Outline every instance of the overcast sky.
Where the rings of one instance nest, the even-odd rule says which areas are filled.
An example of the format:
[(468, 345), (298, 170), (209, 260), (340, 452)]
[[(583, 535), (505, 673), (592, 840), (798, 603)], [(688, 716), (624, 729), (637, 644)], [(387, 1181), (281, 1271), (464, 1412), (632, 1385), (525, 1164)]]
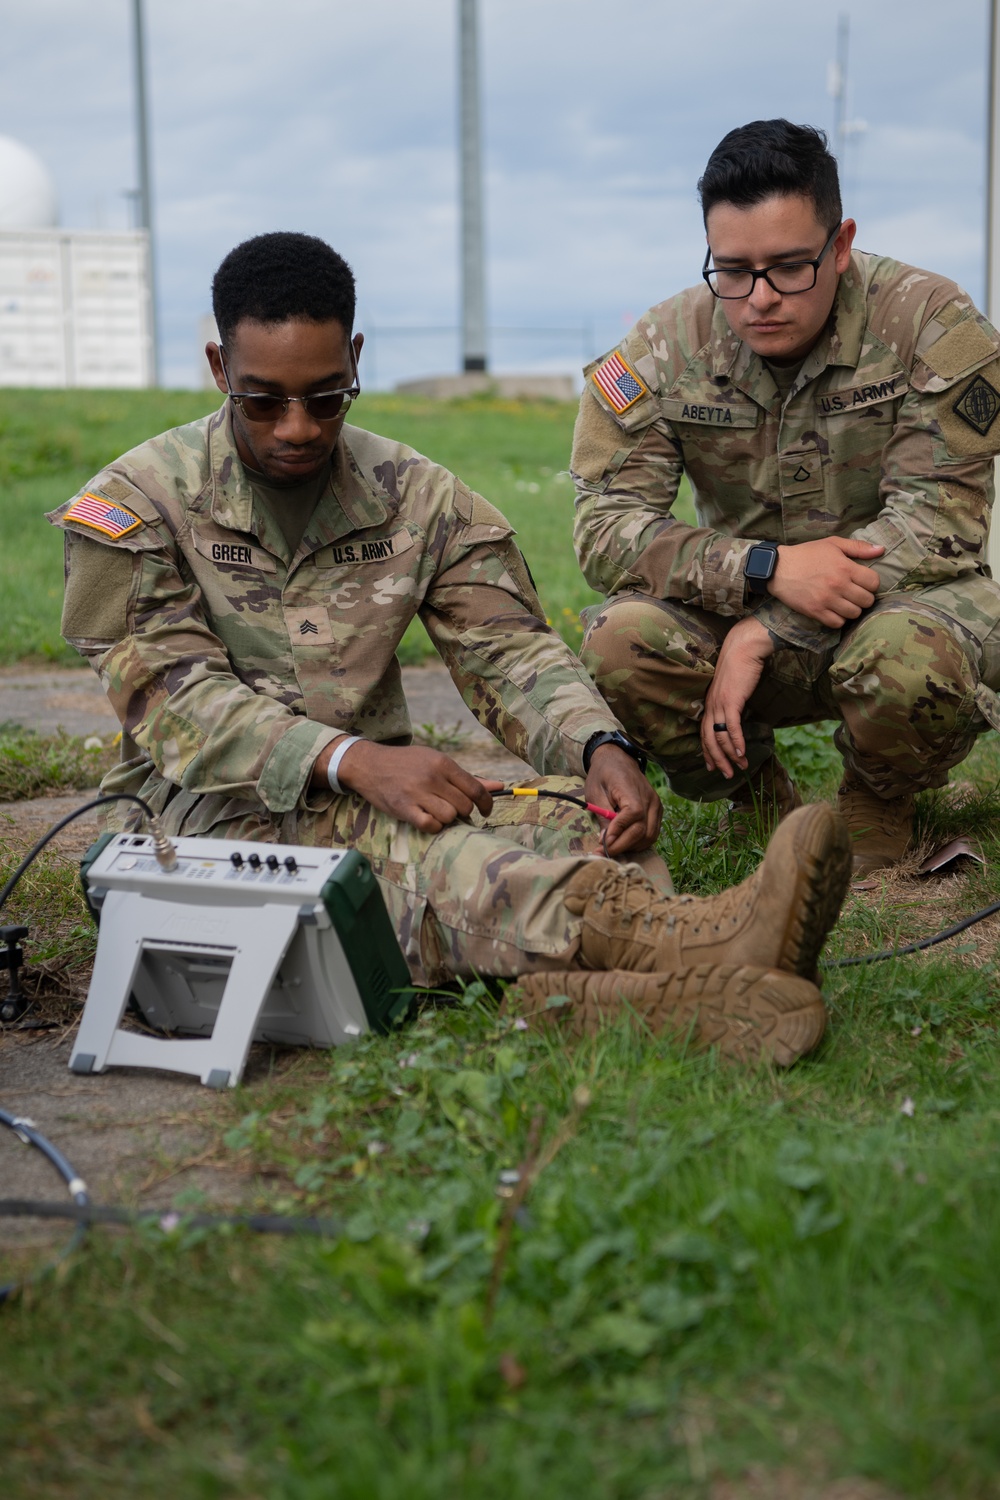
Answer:
[[(496, 365), (566, 369), (613, 343), (644, 308), (698, 279), (704, 244), (694, 185), (710, 150), (727, 130), (750, 119), (780, 115), (830, 129), (833, 107), (826, 86), (839, 12), (850, 16), (849, 116), (868, 124), (841, 153), (846, 210), (859, 220), (859, 244), (951, 275), (982, 300), (987, 0), (844, 0), (840, 5), (714, 0), (480, 0), (490, 323), (502, 327), (586, 329), (557, 340), (496, 340)], [(352, 261), (359, 283), (362, 328), (453, 325), (457, 322), (456, 0), (146, 0), (163, 365), (170, 385), (196, 382), (196, 319), (208, 309), (213, 268), (232, 245), (252, 234), (281, 227), (321, 234)], [(135, 170), (128, 0), (0, 0), (0, 130), (38, 151), (55, 176), (64, 226), (124, 227)], [(448, 336), (393, 337), (375, 339), (376, 382), (455, 366), (457, 342)]]

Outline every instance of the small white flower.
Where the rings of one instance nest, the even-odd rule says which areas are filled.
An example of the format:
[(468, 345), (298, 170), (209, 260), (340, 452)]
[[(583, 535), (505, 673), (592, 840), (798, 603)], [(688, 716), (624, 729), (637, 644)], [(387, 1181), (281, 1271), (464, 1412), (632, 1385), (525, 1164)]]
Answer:
[(515, 1030), (522, 1031), (526, 1031), (528, 1028), (528, 1021), (522, 1017), (517, 1017), (514, 1021), (513, 1025)]
[(908, 1095), (904, 1100), (900, 1107), (900, 1112), (905, 1116), (909, 1118), (913, 1117), (915, 1113), (915, 1104), (913, 1099)]
[(383, 1153), (388, 1149), (384, 1142), (378, 1140), (374, 1140), (368, 1143), (367, 1149), (369, 1156), (374, 1157)]
[(99, 750), (103, 748), (103, 741), (97, 736), (91, 735), (84, 740), (83, 748), (86, 750)]

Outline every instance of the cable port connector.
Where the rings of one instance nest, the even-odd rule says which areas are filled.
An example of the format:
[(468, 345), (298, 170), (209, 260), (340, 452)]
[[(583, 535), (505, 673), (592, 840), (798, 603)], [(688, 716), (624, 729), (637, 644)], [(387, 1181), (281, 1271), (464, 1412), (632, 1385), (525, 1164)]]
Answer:
[(165, 833), (159, 820), (155, 815), (150, 815), (147, 820), (154, 847), (154, 854), (158, 864), (165, 872), (170, 873), (178, 869), (178, 861), (175, 847)]

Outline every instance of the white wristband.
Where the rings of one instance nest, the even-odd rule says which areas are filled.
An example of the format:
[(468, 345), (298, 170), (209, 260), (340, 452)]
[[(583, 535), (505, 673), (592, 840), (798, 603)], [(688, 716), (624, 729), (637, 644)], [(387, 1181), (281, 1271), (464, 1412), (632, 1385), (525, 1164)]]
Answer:
[(340, 764), (347, 751), (355, 744), (363, 742), (363, 736), (349, 736), (339, 743), (333, 753), (328, 764), (327, 772), (328, 780), (331, 790), (339, 796), (347, 790), (341, 785), (337, 775)]

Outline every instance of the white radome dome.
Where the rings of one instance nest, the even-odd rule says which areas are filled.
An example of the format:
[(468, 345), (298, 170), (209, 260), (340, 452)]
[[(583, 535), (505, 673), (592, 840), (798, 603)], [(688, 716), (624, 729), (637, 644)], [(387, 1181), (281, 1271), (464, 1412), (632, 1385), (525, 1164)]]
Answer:
[(27, 230), (51, 228), (58, 224), (58, 206), (53, 180), (43, 161), (32, 151), (14, 139), (0, 135), (0, 230)]

